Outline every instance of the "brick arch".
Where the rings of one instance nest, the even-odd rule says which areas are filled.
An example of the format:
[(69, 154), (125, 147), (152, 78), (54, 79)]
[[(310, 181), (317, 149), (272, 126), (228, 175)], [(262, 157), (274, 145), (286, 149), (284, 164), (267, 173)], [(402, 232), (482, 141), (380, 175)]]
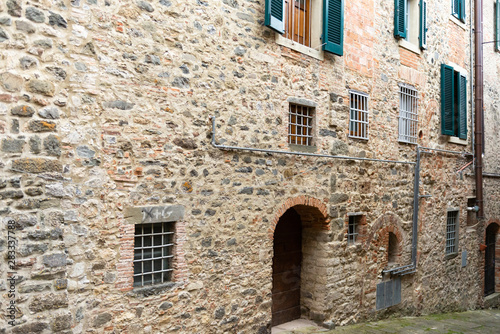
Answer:
[(486, 237), (486, 231), (490, 225), (494, 224), (497, 225), (497, 234), (500, 229), (500, 220), (494, 219), (490, 219), (486, 224), (485, 228), (484, 229), (484, 240)]
[[(403, 245), (405, 240), (405, 235), (400, 218), (395, 213), (386, 213), (377, 219), (366, 236), (364, 247), (368, 252), (372, 246), (376, 250), (380, 248), (380, 246), (384, 246), (388, 253), (389, 237), (389, 233), (393, 233), (397, 240), (397, 258), (401, 259)], [(384, 262), (380, 264), (384, 267), (387, 263)], [(385, 255), (384, 257), (387, 262), (387, 258)]]
[(271, 238), (273, 238), (275, 228), (282, 215), (290, 208), (294, 208), (301, 217), (302, 223), (312, 227), (316, 227), (327, 230), (330, 229), (328, 216), (327, 211), (328, 213), (327, 207), (323, 201), (315, 198), (302, 195), (297, 197), (287, 199), (278, 209), (270, 227), (269, 233)]

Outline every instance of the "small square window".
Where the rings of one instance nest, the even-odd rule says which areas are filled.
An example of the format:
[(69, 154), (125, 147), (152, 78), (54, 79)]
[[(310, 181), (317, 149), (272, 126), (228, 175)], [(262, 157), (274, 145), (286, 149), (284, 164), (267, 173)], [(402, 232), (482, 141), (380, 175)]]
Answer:
[(348, 228), (347, 239), (349, 245), (356, 243), (359, 233), (359, 227), (361, 224), (361, 220), (363, 216), (359, 215), (353, 215), (349, 216)]
[(353, 138), (364, 139), (368, 140), (368, 126), (369, 122), (368, 105), (368, 95), (363, 93), (355, 92), (350, 91), (350, 112), (349, 133), (349, 137)]
[(313, 120), (314, 108), (300, 105), (290, 104), (289, 111), (289, 119), (288, 142), (289, 144), (293, 144), (307, 146), (313, 146)]
[(458, 252), (458, 222), (458, 211), (448, 211), (447, 215), (446, 236), (446, 252), (445, 250), (446, 255), (453, 254)]
[(399, 127), (399, 141), (413, 144), (417, 144), (418, 111), (418, 93), (412, 86), (404, 84), (400, 84), (400, 104)]
[(137, 287), (171, 281), (173, 268), (173, 251), (174, 223), (170, 222), (164, 222), (162, 223), (140, 224), (135, 225), (134, 246), (134, 287)]

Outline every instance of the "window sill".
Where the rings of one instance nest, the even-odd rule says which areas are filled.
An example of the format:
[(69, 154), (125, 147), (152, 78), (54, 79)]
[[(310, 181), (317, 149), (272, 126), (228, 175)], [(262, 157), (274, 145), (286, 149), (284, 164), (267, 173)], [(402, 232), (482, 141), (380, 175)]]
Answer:
[(323, 51), (319, 51), (315, 49), (308, 47), (305, 46), (286, 38), (281, 35), (277, 33), (276, 34), (276, 40), (275, 40), (277, 44), (291, 49), (309, 56), (316, 59), (320, 60), (324, 60), (324, 55)]
[(416, 45), (403, 39), (399, 39), (398, 43), (400, 47), (401, 47), (418, 55), (422, 54), (420, 48)]
[(459, 253), (457, 252), (453, 252), (455, 253), (446, 254), (444, 258), (445, 260), (449, 260), (457, 257)]
[(290, 151), (294, 152), (311, 153), (316, 153), (317, 151), (317, 147), (315, 146), (309, 146), (293, 144), (289, 144)]
[(467, 146), (468, 143), (467, 140), (461, 139), (457, 137), (451, 136), (448, 138), (448, 142), (460, 145)]
[(177, 286), (178, 284), (174, 282), (167, 282), (159, 284), (158, 284), (141, 287), (134, 287), (132, 291), (131, 292), (133, 295), (147, 297), (153, 295), (157, 295), (164, 292), (168, 290), (171, 290)]
[(454, 22), (457, 25), (464, 30), (467, 30), (467, 25), (452, 14), (450, 16), (450, 21)]

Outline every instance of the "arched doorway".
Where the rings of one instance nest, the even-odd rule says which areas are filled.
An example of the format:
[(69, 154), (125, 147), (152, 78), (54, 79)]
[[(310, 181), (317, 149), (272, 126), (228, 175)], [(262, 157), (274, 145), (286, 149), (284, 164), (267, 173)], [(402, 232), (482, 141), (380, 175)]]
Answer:
[(488, 226), (486, 230), (486, 240), (485, 263), (485, 273), (484, 292), (485, 296), (489, 295), (495, 292), (495, 271), (496, 263), (495, 265), (496, 249), (496, 240), (499, 227), (498, 225), (493, 223)]
[(274, 237), (273, 271), (272, 296), (272, 326), (274, 326), (300, 318), (300, 287), (302, 252), (302, 225), (300, 217), (294, 209), (290, 207), (279, 220), (275, 230)]

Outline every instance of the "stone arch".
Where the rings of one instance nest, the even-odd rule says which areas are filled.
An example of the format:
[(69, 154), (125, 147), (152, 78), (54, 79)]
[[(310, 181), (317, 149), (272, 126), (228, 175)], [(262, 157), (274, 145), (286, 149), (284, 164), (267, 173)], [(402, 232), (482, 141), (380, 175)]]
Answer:
[(490, 219), (486, 225), (484, 231), (483, 241), (486, 247), (483, 258), (483, 265), (484, 269), (483, 276), (483, 289), (485, 296), (500, 291), (500, 281), (497, 276), (500, 272), (500, 221), (495, 219)]
[(271, 224), (269, 232), (270, 237), (273, 238), (274, 232), (280, 218), (287, 210), (293, 207), (301, 217), (302, 222), (305, 226), (314, 227), (326, 230), (330, 229), (328, 216), (327, 212), (328, 212), (327, 206), (320, 200), (315, 198), (302, 195), (297, 197), (287, 199), (278, 209)]

